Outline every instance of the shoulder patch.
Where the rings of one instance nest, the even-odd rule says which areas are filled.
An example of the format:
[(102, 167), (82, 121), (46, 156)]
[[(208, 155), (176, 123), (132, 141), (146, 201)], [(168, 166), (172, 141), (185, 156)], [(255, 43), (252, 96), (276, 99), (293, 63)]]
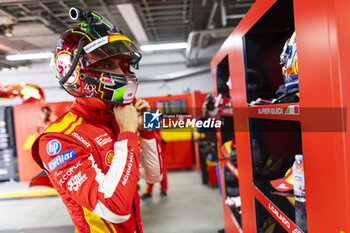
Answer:
[(46, 150), (46, 152), (50, 155), (55, 155), (59, 153), (61, 149), (61, 145), (59, 141), (55, 139), (52, 140), (47, 143)]
[(67, 161), (71, 159), (76, 157), (74, 150), (69, 150), (59, 155), (48, 163), (50, 172), (54, 170), (61, 165)]

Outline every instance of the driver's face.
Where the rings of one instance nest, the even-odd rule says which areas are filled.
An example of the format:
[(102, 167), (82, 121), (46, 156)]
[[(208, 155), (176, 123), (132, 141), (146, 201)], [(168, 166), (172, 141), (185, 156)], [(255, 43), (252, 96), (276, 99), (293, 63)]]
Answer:
[(110, 72), (121, 74), (124, 74), (122, 67), (125, 66), (124, 62), (119, 58), (115, 57), (112, 57), (99, 61), (92, 65), (92, 69), (93, 68), (105, 71)]

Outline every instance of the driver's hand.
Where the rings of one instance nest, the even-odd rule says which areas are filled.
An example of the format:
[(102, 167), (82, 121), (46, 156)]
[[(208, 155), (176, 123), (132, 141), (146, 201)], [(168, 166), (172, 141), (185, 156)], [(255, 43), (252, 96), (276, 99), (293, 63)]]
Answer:
[(128, 131), (136, 133), (138, 126), (138, 114), (136, 108), (131, 104), (128, 105), (123, 105), (115, 106), (113, 109), (114, 115), (119, 127), (120, 131), (120, 133)]
[(151, 107), (150, 106), (145, 100), (138, 98), (136, 98), (136, 101), (134, 105), (137, 111), (138, 119), (138, 130), (141, 131), (141, 130), (146, 131), (151, 131), (151, 129), (143, 129), (143, 112), (146, 111), (151, 111)]

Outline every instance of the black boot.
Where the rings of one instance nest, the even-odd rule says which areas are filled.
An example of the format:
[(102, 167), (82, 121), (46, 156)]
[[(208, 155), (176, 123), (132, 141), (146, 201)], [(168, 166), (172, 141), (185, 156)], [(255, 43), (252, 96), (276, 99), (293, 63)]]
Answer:
[(148, 193), (146, 193), (141, 196), (141, 200), (145, 200), (151, 198), (152, 196), (152, 194)]

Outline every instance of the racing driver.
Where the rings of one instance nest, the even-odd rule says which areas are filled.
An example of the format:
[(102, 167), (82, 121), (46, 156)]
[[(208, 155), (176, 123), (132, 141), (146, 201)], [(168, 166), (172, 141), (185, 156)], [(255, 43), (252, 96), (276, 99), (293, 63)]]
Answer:
[[(139, 175), (148, 182), (152, 183), (159, 182), (162, 178), (162, 164), (160, 156), (160, 141), (155, 136), (153, 131), (142, 130), (142, 112), (151, 110), (149, 106), (145, 101), (135, 98), (138, 81), (130, 67), (137, 68), (141, 55), (130, 40), (121, 33), (119, 29), (102, 16), (93, 11), (85, 12), (76, 8), (71, 8), (70, 15), (72, 19), (82, 21), (79, 25), (66, 31), (58, 40), (52, 66), (60, 83), (67, 92), (75, 97), (75, 101), (69, 110), (53, 122), (37, 139), (32, 147), (32, 154), (35, 160), (47, 173), (53, 185), (61, 197), (69, 212), (77, 232), (82, 233), (92, 232), (97, 233), (115, 232), (122, 233), (142, 233), (139, 196), (137, 190), (137, 182)], [(138, 169), (142, 164), (142, 170)]]

